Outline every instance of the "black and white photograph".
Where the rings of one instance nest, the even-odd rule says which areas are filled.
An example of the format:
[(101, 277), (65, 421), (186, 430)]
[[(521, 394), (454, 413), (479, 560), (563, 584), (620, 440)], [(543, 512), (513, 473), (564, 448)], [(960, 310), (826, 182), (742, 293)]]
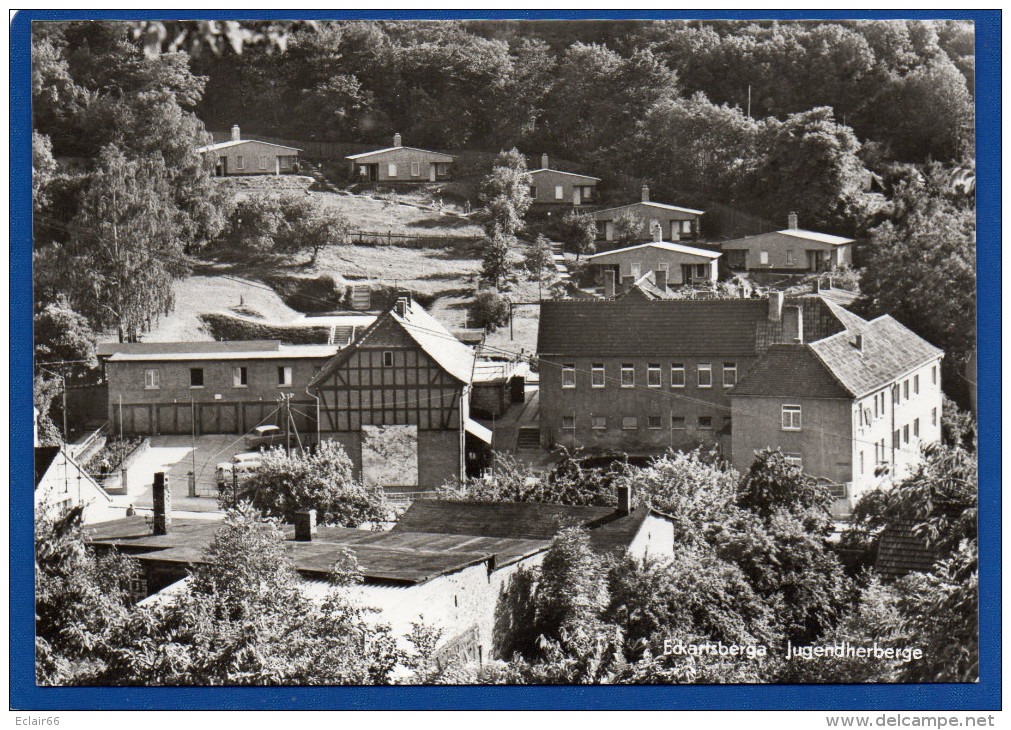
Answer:
[(41, 687), (437, 685), (827, 685), (980, 682), (977, 414), (976, 25), (940, 15), (935, 19), (511, 20), (507, 19), (41, 20), (31, 21), (31, 254), (34, 432), (34, 682)]

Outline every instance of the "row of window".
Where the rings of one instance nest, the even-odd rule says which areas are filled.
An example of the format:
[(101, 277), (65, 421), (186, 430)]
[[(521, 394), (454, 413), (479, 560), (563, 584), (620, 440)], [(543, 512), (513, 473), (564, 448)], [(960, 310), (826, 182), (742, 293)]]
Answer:
[[(410, 162), (410, 177), (417, 177), (421, 176), (421, 162)], [(448, 163), (433, 163), (435, 168), (436, 175), (444, 175), (448, 173)], [(388, 177), (394, 178), (398, 176), (398, 163), (388, 163)]]
[[(232, 367), (232, 388), (244, 388), (249, 386), (248, 368), (244, 366)], [(146, 369), (144, 376), (144, 386), (146, 390), (160, 389), (160, 371), (156, 369)], [(292, 386), (292, 366), (277, 366), (277, 386)], [(190, 388), (200, 388), (205, 387), (204, 368), (189, 368)]]
[[(699, 363), (696, 367), (696, 383), (698, 388), (711, 388), (713, 384), (713, 367), (711, 363)], [(686, 366), (682, 363), (673, 363), (670, 367), (670, 388), (686, 388)], [(634, 364), (626, 363), (620, 365), (620, 388), (636, 388), (636, 368)], [(662, 375), (663, 367), (659, 364), (648, 364), (646, 370), (646, 386), (650, 388), (663, 388)], [(590, 383), (592, 388), (605, 388), (607, 380), (606, 368), (605, 364), (595, 363), (590, 368)], [(722, 387), (730, 387), (737, 383), (737, 364), (732, 362), (724, 362), (722, 366)], [(570, 363), (562, 365), (562, 388), (576, 388), (576, 366)]]
[[(901, 384), (897, 383), (892, 387), (892, 398), (893, 404), (898, 404), (911, 398), (910, 388), (912, 385), (912, 396), (919, 395), (920, 391), (920, 375), (916, 374), (911, 378), (905, 379)], [(873, 419), (886, 415), (886, 393), (884, 390), (873, 396), (874, 406)], [(872, 421), (869, 408), (862, 408), (862, 414), (863, 425), (871, 425)], [(933, 386), (937, 384), (937, 365), (931, 368), (931, 377)]]
[[(910, 443), (911, 438), (920, 438), (920, 418), (915, 418), (911, 424), (907, 424), (892, 432), (892, 449), (898, 449)], [(885, 439), (881, 439), (874, 444), (875, 455), (874, 460), (876, 464), (887, 463), (889, 459)], [(931, 425), (937, 427), (937, 407), (931, 409)], [(864, 454), (862, 450), (859, 455), (860, 461), (860, 473), (864, 473)]]
[[(268, 170), (270, 158), (269, 156), (258, 156), (258, 158), (253, 158), (258, 160), (260, 170)], [(241, 170), (245, 169), (244, 166), (244, 155), (236, 155), (236, 169)]]
[[(591, 186), (578, 186), (573, 186), (573, 190), (579, 192), (580, 200), (585, 201), (592, 199), (595, 187)], [(564, 185), (554, 185), (554, 200), (564, 200)], [(537, 199), (538, 193), (538, 186), (530, 186), (530, 196)]]
[[(590, 419), (591, 430), (600, 431), (609, 430), (609, 420), (605, 415), (592, 415)], [(652, 430), (659, 430), (665, 428), (665, 420), (663, 416), (655, 415), (646, 416), (645, 422), (646, 428)], [(640, 419), (636, 416), (622, 416), (620, 422), (622, 430), (639, 430)], [(686, 416), (670, 415), (670, 429), (675, 430), (684, 430), (688, 428)], [(713, 417), (709, 415), (699, 415), (695, 427), (700, 430), (713, 430)], [(576, 415), (562, 415), (562, 429), (566, 431), (575, 431), (577, 423)], [(729, 428), (731, 418), (727, 415), (724, 419), (724, 428)]]

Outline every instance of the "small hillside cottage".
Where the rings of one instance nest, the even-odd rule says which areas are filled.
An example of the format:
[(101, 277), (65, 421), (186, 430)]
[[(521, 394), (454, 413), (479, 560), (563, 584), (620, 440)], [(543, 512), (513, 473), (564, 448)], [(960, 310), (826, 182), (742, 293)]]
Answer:
[(297, 171), (298, 154), (301, 149), (255, 140), (241, 140), (240, 128), (236, 125), (231, 128), (231, 140), (198, 148), (199, 153), (215, 156), (215, 176), (269, 175), (292, 174)]
[(861, 494), (882, 482), (879, 472), (884, 471), (889, 479), (902, 479), (922, 460), (921, 446), (941, 441), (941, 408), (940, 363), (943, 353), (886, 314), (868, 322), (847, 312), (842, 319), (846, 328), (821, 339), (800, 337), (796, 343), (771, 345), (729, 393), (733, 426), (733, 460), (738, 469), (747, 468), (756, 449), (780, 448), (809, 473), (839, 486), (835, 508), (837, 515), (848, 515)]
[(652, 238), (655, 225), (660, 224), (662, 238), (669, 241), (696, 240), (700, 237), (700, 224), (703, 211), (649, 201), (649, 187), (644, 184), (641, 191), (641, 201), (617, 207), (598, 210), (592, 214), (596, 222), (598, 241), (615, 241), (618, 237), (614, 222), (615, 218), (625, 213), (629, 213), (641, 221), (639, 241), (648, 241)]
[(758, 270), (813, 272), (827, 271), (836, 268), (853, 266), (853, 239), (799, 229), (796, 214), (790, 213), (787, 229), (721, 242), (720, 247), (725, 255), (725, 262), (731, 270)]
[(648, 243), (613, 250), (589, 256), (586, 261), (594, 269), (594, 279), (603, 287), (603, 297), (611, 298), (628, 290), (648, 275), (649, 283), (665, 296), (668, 288), (685, 285), (712, 284), (716, 282), (718, 274), (717, 265), (720, 253), (661, 240), (658, 225), (655, 240)]
[[(471, 387), (476, 365), (475, 353), (410, 298), (402, 297), (346, 348), (333, 357), (308, 384), (308, 391), (319, 400), (321, 437), (340, 442), (366, 481), (406, 489), (434, 489), (465, 474), (476, 476), (486, 464), (492, 433), (470, 416)], [(395, 458), (389, 449), (396, 445)]]
[(393, 146), (346, 157), (349, 162), (352, 179), (367, 182), (412, 183), (437, 182), (451, 179), (451, 167), (456, 157), (448, 154), (403, 146), (401, 134), (394, 134)]
[(541, 160), (541, 167), (530, 171), (532, 182), (530, 194), (533, 200), (533, 207), (548, 209), (558, 207), (577, 208), (595, 204), (597, 200), (596, 186), (600, 182), (600, 178), (552, 169), (549, 166), (548, 154), (543, 154)]

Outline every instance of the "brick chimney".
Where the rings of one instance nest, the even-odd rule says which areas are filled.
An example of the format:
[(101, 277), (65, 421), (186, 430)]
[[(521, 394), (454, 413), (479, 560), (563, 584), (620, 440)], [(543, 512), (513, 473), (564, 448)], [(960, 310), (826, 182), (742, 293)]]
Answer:
[(859, 352), (863, 352), (864, 346), (864, 339), (863, 334), (857, 333), (854, 338), (853, 345)]
[(604, 271), (604, 297), (609, 299), (615, 297), (616, 281), (616, 271), (612, 268), (606, 268)]
[(231, 129), (231, 141), (241, 141), (240, 129), (239, 125), (233, 125)]
[(547, 153), (543, 153), (541, 159), (541, 166), (544, 170), (549, 168), (549, 158)]
[(798, 220), (796, 212), (791, 212), (788, 216), (788, 229), (793, 230), (798, 229)]
[(167, 535), (171, 528), (171, 495), (168, 476), (163, 472), (156, 472), (154, 476), (152, 497), (153, 501), (153, 535)]
[(393, 139), (393, 147), (402, 147), (402, 138), (400, 133), (395, 133)]
[(633, 498), (632, 489), (630, 485), (621, 485), (616, 488), (618, 505), (617, 510), (619, 514), (626, 515), (631, 513), (633, 506), (632, 502)]
[(410, 297), (402, 296), (397, 299), (395, 307), (396, 313), (401, 317), (406, 317), (410, 310)]
[(654, 272), (654, 280), (656, 287), (665, 292), (667, 288), (667, 281), (668, 271), (665, 269), (656, 269)]
[(803, 343), (803, 309), (799, 306), (786, 306), (783, 311), (784, 336), (787, 343)]
[(649, 202), (649, 191), (648, 184), (644, 183), (641, 189), (641, 202)]
[(779, 322), (782, 320), (784, 296), (783, 292), (774, 291), (769, 293), (769, 301), (768, 317), (771, 322)]
[(317, 530), (316, 517), (316, 510), (312, 510), (295, 512), (293, 518), (296, 541), (308, 542), (312, 541), (313, 537)]

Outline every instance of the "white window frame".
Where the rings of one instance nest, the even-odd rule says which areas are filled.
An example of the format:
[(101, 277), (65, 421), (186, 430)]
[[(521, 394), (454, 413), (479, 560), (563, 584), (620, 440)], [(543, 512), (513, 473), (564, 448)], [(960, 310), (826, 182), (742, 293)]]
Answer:
[(562, 415), (561, 430), (564, 431), (575, 431), (576, 427), (576, 417), (574, 413), (570, 415)]
[(760, 250), (759, 255), (760, 261), (760, 265), (769, 265), (769, 254), (768, 250)]
[[(649, 364), (647, 367), (647, 387), (652, 388), (662, 388), (662, 370), (660, 364)], [(653, 377), (655, 374), (655, 384), (653, 381)]]
[(555, 200), (564, 200), (564, 189), (563, 185), (554, 185), (554, 196)]
[(410, 163), (411, 167), (411, 177), (418, 177), (421, 175), (420, 168), (420, 162), (415, 161)]
[(783, 404), (781, 407), (781, 430), (786, 431), (802, 431), (802, 406), (797, 404)]
[[(726, 388), (733, 387), (737, 382), (737, 367), (736, 362), (724, 362), (722, 367), (723, 373), (723, 387)], [(732, 381), (728, 381), (728, 373), (732, 373)]]
[(144, 390), (156, 390), (160, 389), (160, 371), (155, 368), (150, 369), (146, 369), (144, 373)]
[(595, 415), (591, 417), (591, 430), (598, 431), (607, 431), (607, 416)]
[(638, 420), (636, 416), (622, 416), (622, 430), (625, 431), (638, 430)]
[[(634, 364), (621, 364), (621, 374), (620, 387), (625, 388), (635, 388), (635, 369)], [(630, 380), (626, 384), (626, 373), (630, 374)]]
[(681, 229), (680, 234), (692, 234), (692, 220), (682, 220), (681, 223)]
[(398, 177), (398, 167), (397, 163), (387, 163), (388, 165), (387, 174), (389, 178), (394, 178)]
[[(713, 381), (712, 374), (712, 363), (699, 363), (697, 366), (697, 387), (701, 389), (707, 389), (712, 388)], [(708, 383), (702, 383), (702, 373), (708, 373)]]
[(606, 388), (606, 372), (605, 365), (601, 364), (593, 364), (591, 367), (591, 388)]
[(293, 381), (293, 370), (292, 366), (278, 366), (278, 387), (292, 387)]
[(246, 366), (235, 366), (233, 369), (233, 388), (248, 388), (248, 370)]
[[(672, 363), (671, 368), (671, 388), (686, 388), (686, 371), (684, 363)], [(679, 374), (680, 383), (676, 382), (675, 374)]]
[(561, 388), (566, 389), (572, 389), (576, 388), (576, 373), (574, 364), (564, 364), (562, 368)]
[(793, 249), (786, 249), (786, 266), (792, 266), (795, 264), (794, 251)]

